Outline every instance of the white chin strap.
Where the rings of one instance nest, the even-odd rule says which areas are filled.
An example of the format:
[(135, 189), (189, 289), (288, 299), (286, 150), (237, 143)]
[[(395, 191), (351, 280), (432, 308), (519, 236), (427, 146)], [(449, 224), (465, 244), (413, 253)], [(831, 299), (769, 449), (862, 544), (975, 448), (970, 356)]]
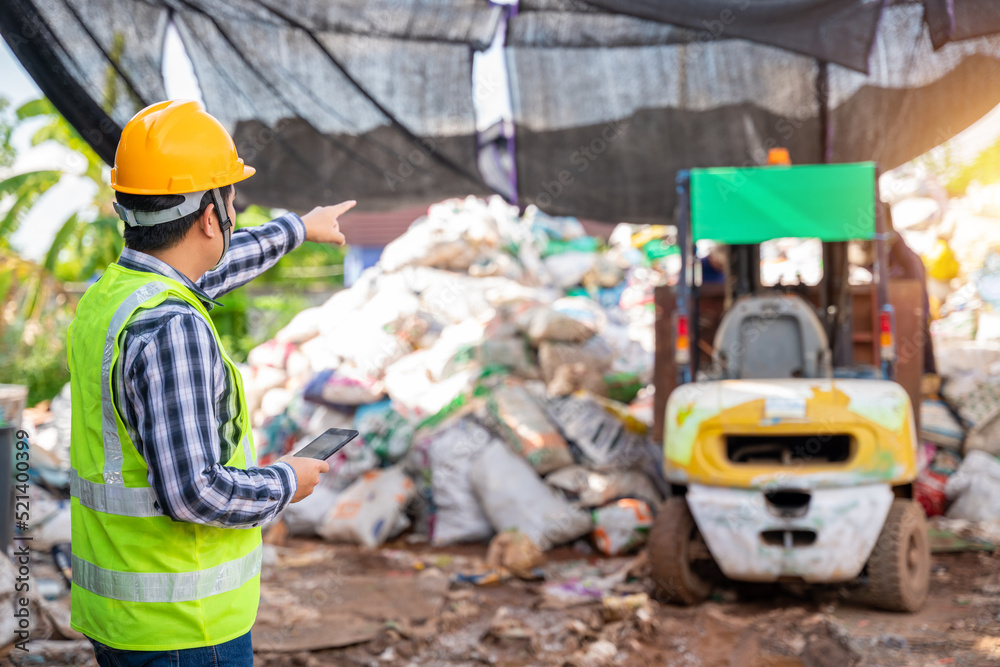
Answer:
[(202, 198), (206, 191), (202, 191), (183, 194), (184, 202), (168, 209), (156, 211), (138, 211), (126, 208), (116, 201), (113, 205), (120, 218), (130, 227), (147, 227), (168, 222), (182, 218), (198, 211)]

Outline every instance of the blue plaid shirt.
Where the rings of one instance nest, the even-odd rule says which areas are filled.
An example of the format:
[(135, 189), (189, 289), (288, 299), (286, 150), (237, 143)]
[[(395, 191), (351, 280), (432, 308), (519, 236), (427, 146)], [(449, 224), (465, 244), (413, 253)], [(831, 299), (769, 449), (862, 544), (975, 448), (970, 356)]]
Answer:
[[(273, 519), (289, 502), (298, 487), (293, 469), (286, 463), (245, 470), (224, 466), (239, 445), (238, 395), (225, 369), (218, 344), (207, 322), (189, 303), (170, 298), (157, 307), (138, 311), (126, 326), (121, 345), (123, 358), (122, 373), (114, 377), (115, 403), (132, 440), (148, 466), (148, 481), (155, 492), (159, 509), (175, 520), (216, 526), (251, 528)], [(126, 248), (117, 262), (126, 268), (164, 275), (189, 287), (209, 309), (218, 304), (212, 300), (247, 283), (305, 240), (305, 227), (299, 216), (289, 213), (265, 225), (235, 231), (223, 263), (194, 282), (164, 262), (149, 255)]]

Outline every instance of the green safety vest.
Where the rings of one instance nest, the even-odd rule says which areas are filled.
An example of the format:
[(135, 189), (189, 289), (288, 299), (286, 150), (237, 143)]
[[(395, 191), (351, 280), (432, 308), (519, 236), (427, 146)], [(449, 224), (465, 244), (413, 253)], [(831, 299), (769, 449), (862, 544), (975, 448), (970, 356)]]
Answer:
[[(155, 307), (169, 297), (188, 301), (208, 322), (218, 343), (218, 335), (203, 304), (189, 288), (167, 277), (111, 264), (103, 276), (81, 299), (68, 336), (68, 360), (71, 373), (72, 413), (71, 468), (72, 565), (71, 628), (113, 648), (129, 650), (173, 650), (215, 645), (244, 635), (254, 623), (258, 605), (262, 550), (260, 529), (221, 528), (173, 520), (154, 507), (155, 495), (147, 480), (147, 465), (132, 442), (113, 401), (112, 368), (121, 369), (120, 343), (126, 324), (137, 310)], [(231, 382), (238, 392), (241, 430), (240, 444), (227, 466), (246, 470), (256, 462), (241, 376), (219, 343), (219, 349)]]

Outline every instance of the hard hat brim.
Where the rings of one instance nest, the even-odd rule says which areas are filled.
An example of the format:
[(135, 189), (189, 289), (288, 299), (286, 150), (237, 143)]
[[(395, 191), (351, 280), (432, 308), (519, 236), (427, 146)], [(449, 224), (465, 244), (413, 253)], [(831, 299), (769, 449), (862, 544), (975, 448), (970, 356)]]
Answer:
[[(111, 188), (116, 191), (130, 194), (153, 195), (186, 194), (190, 191), (200, 191), (198, 190), (176, 189), (167, 188), (167, 192), (159, 188), (140, 188), (123, 186), (115, 182), (115, 170), (113, 167), (111, 177)], [(251, 177), (256, 173), (256, 169), (249, 165), (241, 164), (242, 171), (239, 175), (230, 174), (227, 178), (220, 178), (217, 182), (213, 182), (209, 187), (223, 187), (243, 181)], [(202, 191), (210, 188), (201, 188)]]

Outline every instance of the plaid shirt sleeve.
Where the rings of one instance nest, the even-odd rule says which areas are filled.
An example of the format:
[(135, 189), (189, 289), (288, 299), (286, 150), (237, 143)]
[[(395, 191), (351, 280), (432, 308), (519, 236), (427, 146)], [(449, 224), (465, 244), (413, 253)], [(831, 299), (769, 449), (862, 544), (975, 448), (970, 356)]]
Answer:
[(285, 254), (302, 244), (306, 236), (305, 226), (300, 217), (294, 213), (288, 213), (264, 225), (239, 229), (232, 234), (230, 247), (219, 267), (204, 274), (195, 284), (211, 298), (217, 298), (245, 284), (271, 267)]
[(221, 445), (216, 405), (219, 398), (222, 361), (212, 333), (207, 323), (196, 312), (179, 309), (168, 315), (153, 328), (130, 343), (129, 363), (123, 370), (123, 383), (138, 448), (148, 467), (148, 480), (154, 491), (161, 511), (175, 520), (222, 527), (251, 528), (273, 519), (288, 503), (297, 489), (297, 480), (291, 467), (284, 463), (245, 470), (224, 466), (220, 460)]

